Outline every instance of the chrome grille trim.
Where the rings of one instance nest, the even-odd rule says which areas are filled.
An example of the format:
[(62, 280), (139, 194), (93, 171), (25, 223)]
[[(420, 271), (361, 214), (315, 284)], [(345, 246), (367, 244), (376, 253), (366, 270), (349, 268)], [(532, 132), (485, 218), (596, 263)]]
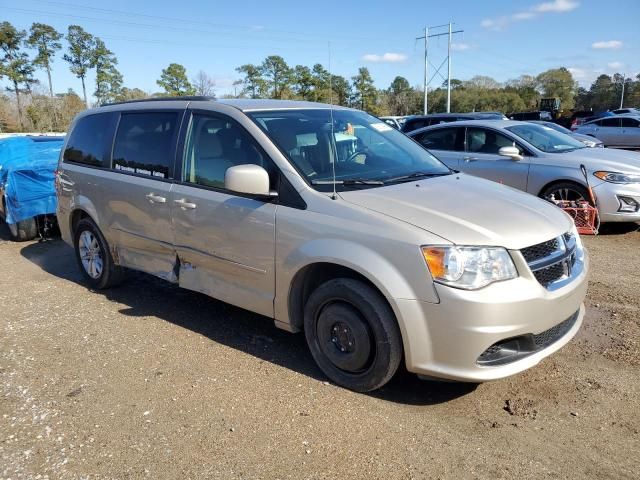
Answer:
[[(581, 254), (578, 250), (576, 239), (572, 232), (567, 232), (554, 239), (521, 249), (521, 252), (534, 276), (542, 286), (550, 290), (554, 289), (553, 287), (561, 282), (563, 284), (572, 276), (575, 264), (578, 258)], [(542, 257), (541, 252), (547, 253)]]

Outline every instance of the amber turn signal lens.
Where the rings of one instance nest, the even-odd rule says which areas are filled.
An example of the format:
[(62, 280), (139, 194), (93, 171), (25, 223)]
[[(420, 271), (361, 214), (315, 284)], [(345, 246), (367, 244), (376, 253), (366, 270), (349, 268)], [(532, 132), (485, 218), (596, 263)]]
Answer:
[(425, 247), (422, 250), (423, 254), (428, 266), (431, 273), (434, 278), (439, 278), (444, 276), (445, 272), (444, 258), (445, 252), (441, 249)]

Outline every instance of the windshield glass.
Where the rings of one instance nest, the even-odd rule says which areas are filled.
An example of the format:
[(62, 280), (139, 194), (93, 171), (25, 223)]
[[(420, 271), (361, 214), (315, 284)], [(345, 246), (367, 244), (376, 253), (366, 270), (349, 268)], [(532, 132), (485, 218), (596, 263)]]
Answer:
[(552, 122), (543, 122), (545, 123), (541, 123), (541, 125), (548, 127), (558, 132), (570, 135), (571, 134), (572, 134), (571, 130), (568, 129), (560, 125), (556, 124)]
[(543, 125), (529, 124), (521, 124), (508, 127), (506, 129), (528, 142), (539, 150), (549, 153), (559, 153), (587, 147), (583, 143), (575, 139), (570, 136)]
[(312, 185), (318, 190), (329, 191), (333, 189), (333, 169), (338, 189), (347, 185), (374, 186), (389, 182), (403, 180), (398, 177), (441, 175), (450, 174), (450, 170), (435, 157), (412, 140), (380, 120), (363, 112), (350, 110), (302, 109), (253, 112), (249, 114)]

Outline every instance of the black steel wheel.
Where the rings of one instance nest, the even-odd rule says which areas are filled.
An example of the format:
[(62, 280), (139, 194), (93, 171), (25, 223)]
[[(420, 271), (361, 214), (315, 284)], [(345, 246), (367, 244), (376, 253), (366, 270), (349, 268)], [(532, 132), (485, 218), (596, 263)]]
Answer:
[(371, 391), (381, 387), (393, 377), (400, 363), (402, 356), (402, 341), (400, 331), (393, 313), (384, 298), (372, 287), (358, 280), (343, 278), (339, 278), (324, 283), (311, 294), (305, 306), (305, 335), (313, 358), (324, 373), (335, 383), (349, 389), (361, 392)]

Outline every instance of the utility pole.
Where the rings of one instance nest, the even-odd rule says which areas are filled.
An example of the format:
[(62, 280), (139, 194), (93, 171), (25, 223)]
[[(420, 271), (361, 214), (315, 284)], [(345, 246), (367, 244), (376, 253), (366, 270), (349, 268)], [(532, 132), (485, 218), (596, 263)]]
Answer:
[(428, 115), (428, 96), (427, 94), (428, 80), (428, 27), (425, 27), (424, 32), (424, 115)]
[(452, 29), (452, 25), (450, 21), (448, 31), (448, 44), (447, 65), (448, 69), (447, 78), (447, 113), (450, 113), (451, 95), (451, 47)]
[[(451, 45), (452, 35), (455, 34), (464, 32), (464, 30), (460, 30), (452, 31), (452, 23), (450, 22), (446, 24), (424, 28), (424, 35), (415, 39), (418, 40), (424, 39), (424, 59), (425, 63), (424, 70), (424, 114), (428, 114), (428, 86), (436, 75), (438, 75), (447, 82), (447, 113), (451, 112), (450, 111), (451, 83)], [(428, 39), (430, 38), (443, 36), (448, 34), (448, 45), (447, 56), (437, 69), (429, 60), (428, 53)], [(444, 27), (448, 27), (448, 32), (432, 34), (429, 34), (429, 30), (432, 29), (442, 28)], [(448, 71), (446, 80), (440, 72), (440, 70), (446, 61)], [(431, 64), (435, 71), (431, 78), (428, 78), (428, 66)]]
[(623, 108), (624, 100), (625, 86), (626, 80), (626, 76), (627, 75), (623, 74), (622, 83), (622, 89), (621, 93), (620, 106), (619, 108), (621, 109)]

